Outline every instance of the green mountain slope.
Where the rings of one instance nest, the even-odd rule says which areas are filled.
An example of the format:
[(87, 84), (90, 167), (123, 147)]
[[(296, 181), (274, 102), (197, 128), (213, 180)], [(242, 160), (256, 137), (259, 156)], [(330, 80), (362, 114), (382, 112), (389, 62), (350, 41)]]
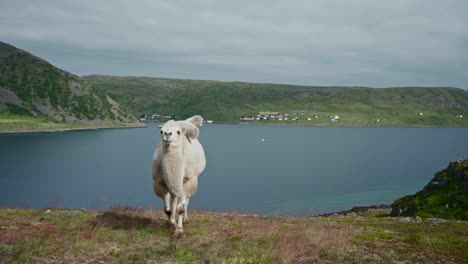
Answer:
[[(142, 77), (126, 77), (92, 75), (81, 77), (92, 83), (97, 88), (109, 94), (118, 102), (137, 113), (143, 114), (158, 113), (166, 115), (176, 115), (179, 119), (196, 114), (201, 114), (207, 119), (212, 119), (216, 121), (237, 122), (242, 115), (255, 115), (260, 111), (271, 111), (283, 113), (297, 114), (299, 119), (295, 121), (256, 121), (269, 123), (366, 125), (445, 125), (468, 126), (468, 91), (455, 88), (408, 87), (379, 89), (362, 87), (329, 87), (299, 86), (279, 84), (263, 84), (255, 83), (188, 80)], [(328, 116), (340, 115), (341, 119), (337, 122), (331, 122)], [(318, 119), (307, 120), (307, 116), (319, 115)]]
[(463, 220), (468, 220), (468, 158), (467, 160), (451, 162), (447, 168), (437, 173), (431, 181), (419, 192), (413, 195), (409, 195), (396, 200), (392, 205), (392, 215), (397, 216), (410, 216), (433, 217), (440, 217), (449, 219), (453, 218)]
[(124, 123), (133, 121), (132, 117), (102, 91), (93, 88), (91, 84), (72, 74), (57, 68), (45, 61), (29, 53), (2, 42), (0, 42), (0, 114), (10, 114), (22, 116), (31, 116), (44, 117), (56, 121), (73, 122), (87, 124), (97, 124), (113, 122), (120, 122)]

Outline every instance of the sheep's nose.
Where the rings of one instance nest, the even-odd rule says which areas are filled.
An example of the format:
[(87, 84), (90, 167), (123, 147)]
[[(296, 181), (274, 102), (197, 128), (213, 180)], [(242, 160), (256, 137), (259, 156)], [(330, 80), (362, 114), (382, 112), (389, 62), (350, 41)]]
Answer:
[(164, 134), (169, 136), (172, 135), (172, 132), (167, 133), (169, 132), (165, 132)]

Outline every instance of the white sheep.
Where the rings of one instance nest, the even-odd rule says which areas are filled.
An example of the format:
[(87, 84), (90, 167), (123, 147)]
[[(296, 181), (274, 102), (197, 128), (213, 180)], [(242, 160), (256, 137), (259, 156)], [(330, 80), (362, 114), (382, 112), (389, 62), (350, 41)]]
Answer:
[[(175, 228), (174, 235), (177, 236), (183, 234), (182, 222), (188, 221), (187, 210), (190, 197), (194, 195), (198, 187), (198, 177), (204, 170), (206, 162), (203, 148), (198, 140), (199, 130), (196, 126), (201, 126), (203, 122), (203, 118), (197, 115), (183, 121), (177, 121), (171, 120), (160, 126), (161, 142), (156, 149), (153, 156), (152, 170), (154, 191), (157, 196), (163, 199), (164, 203), (164, 209), (168, 217), (169, 222)], [(178, 216), (176, 224), (176, 212)]]

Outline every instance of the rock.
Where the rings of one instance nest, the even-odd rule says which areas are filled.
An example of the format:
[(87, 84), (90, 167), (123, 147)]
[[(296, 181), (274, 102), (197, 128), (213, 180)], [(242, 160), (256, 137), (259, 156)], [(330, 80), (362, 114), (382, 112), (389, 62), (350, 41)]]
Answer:
[(18, 230), (19, 228), (15, 226), (1, 226), (1, 228), (0, 229), (5, 230)]
[(424, 221), (428, 222), (437, 223), (446, 222), (446, 220), (441, 218), (429, 218)]
[(412, 218), (410, 217), (396, 217), (397, 220), (401, 222), (412, 222)]
[(430, 186), (432, 189), (433, 190), (437, 190), (448, 184), (449, 182), (447, 178), (443, 178), (438, 181), (432, 181)]
[(51, 212), (51, 211), (52, 210), (48, 209), (43, 213), (48, 214), (52, 213)]
[(411, 215), (415, 213), (416, 211), (416, 209), (413, 203), (403, 204), (397, 204), (395, 202), (392, 206), (391, 215), (394, 216)]
[(386, 212), (392, 207), (390, 205), (382, 204), (378, 204), (380, 205), (362, 206), (356, 206), (349, 210), (341, 211), (332, 213), (328, 213), (319, 215), (319, 216), (334, 217), (361, 216), (368, 214), (371, 212), (380, 211), (378, 212), (388, 213), (390, 212)]
[(416, 216), (415, 219), (416, 222), (422, 222), (422, 218), (418, 216)]
[(83, 211), (79, 210), (70, 210), (65, 212), (68, 214), (71, 215), (78, 215), (83, 214)]

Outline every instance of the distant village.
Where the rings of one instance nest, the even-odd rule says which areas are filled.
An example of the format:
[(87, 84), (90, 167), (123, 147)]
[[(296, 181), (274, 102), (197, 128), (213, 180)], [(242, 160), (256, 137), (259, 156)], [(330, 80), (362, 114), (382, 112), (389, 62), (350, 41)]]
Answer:
[[(173, 119), (171, 120), (176, 120), (179, 118), (175, 115), (167, 115), (155, 113), (150, 115), (143, 114), (139, 116), (139, 120), (142, 122), (146, 122), (155, 121), (155, 122), (160, 121), (167, 121)], [(205, 123), (209, 123), (210, 124), (214, 122), (211, 120), (205, 120), (203, 122)]]
[(161, 114), (156, 113), (149, 115), (143, 114), (139, 116), (139, 120), (142, 122), (153, 121), (162, 121), (167, 120), (174, 119), (177, 117), (174, 115), (165, 115)]
[[(305, 111), (292, 111), (288, 113), (272, 112), (258, 112), (258, 114), (254, 116), (250, 115), (240, 116), (240, 121), (258, 121), (262, 120), (281, 121), (297, 121), (301, 119), (303, 120), (312, 121), (315, 119), (319, 119), (321, 117), (318, 115), (312, 115)], [(330, 115), (326, 117), (329, 121), (334, 122), (338, 122), (343, 118), (338, 115)], [(374, 121), (378, 123), (383, 120), (377, 117)], [(455, 118), (463, 118), (463, 115), (456, 115)], [(421, 112), (417, 115), (422, 116), (425, 114)]]
[[(305, 119), (308, 121), (312, 121), (313, 119), (317, 119), (321, 116), (317, 115), (313, 115), (307, 116), (305, 112), (306, 111), (293, 111), (289, 113), (271, 112), (260, 112), (255, 116), (240, 116), (240, 121), (257, 121), (262, 120), (293, 121), (297, 121), (301, 119)], [(337, 115), (333, 115), (331, 116), (327, 116), (327, 117), (330, 121), (335, 122), (340, 121), (341, 117)]]
[[(256, 115), (246, 115), (240, 116), (239, 121), (259, 121), (263, 120), (278, 121), (294, 121), (303, 120), (312, 121), (321, 117), (315, 114), (311, 114), (305, 111), (292, 111), (287, 113), (273, 112), (267, 112), (263, 111), (265, 112), (260, 112)], [(166, 121), (172, 119), (176, 120), (179, 118), (175, 115), (168, 115), (156, 113), (148, 115), (143, 114), (138, 117), (141, 122), (158, 121)], [(325, 118), (332, 122), (338, 122), (343, 118), (338, 115), (330, 115)], [(206, 119), (208, 120), (204, 120), (205, 123), (213, 123), (213, 120)], [(379, 118), (373, 120), (378, 123), (383, 120)], [(463, 115), (456, 115), (456, 118), (463, 118)], [(425, 114), (421, 112), (417, 115), (422, 116)]]

